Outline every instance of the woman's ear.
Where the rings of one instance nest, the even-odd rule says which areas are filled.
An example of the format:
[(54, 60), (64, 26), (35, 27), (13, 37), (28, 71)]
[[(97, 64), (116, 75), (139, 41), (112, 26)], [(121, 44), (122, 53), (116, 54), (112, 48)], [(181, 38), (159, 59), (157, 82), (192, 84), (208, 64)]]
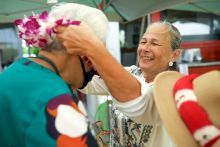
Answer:
[(175, 49), (173, 52), (172, 57), (172, 61), (174, 62), (175, 60), (176, 62), (179, 57), (180, 57), (181, 53), (181, 49)]

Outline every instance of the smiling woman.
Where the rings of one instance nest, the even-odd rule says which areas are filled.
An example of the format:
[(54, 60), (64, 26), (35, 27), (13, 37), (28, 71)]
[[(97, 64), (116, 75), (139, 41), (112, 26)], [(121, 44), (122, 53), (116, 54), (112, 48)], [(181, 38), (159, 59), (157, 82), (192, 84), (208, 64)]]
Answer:
[[(152, 24), (148, 27), (139, 44), (138, 49), (138, 60), (140, 68), (136, 66), (124, 67), (130, 73), (140, 82), (138, 86), (141, 86), (140, 94), (138, 95), (137, 88), (128, 75), (124, 76), (119, 70), (115, 70), (118, 66), (112, 66), (113, 62), (111, 64), (102, 58), (100, 58), (100, 54), (104, 54), (103, 45), (98, 44), (95, 36), (88, 30), (86, 34), (87, 27), (83, 25), (79, 27), (63, 28), (60, 29), (59, 39), (65, 42), (65, 47), (73, 53), (79, 53), (88, 57), (100, 75), (95, 75), (85, 88), (80, 91), (84, 93), (96, 95), (112, 95), (112, 102), (110, 111), (111, 115), (111, 124), (110, 129), (112, 133), (110, 135), (110, 146), (139, 146), (160, 147), (164, 146), (169, 147), (173, 146), (172, 141), (167, 134), (164, 128), (154, 103), (152, 91), (153, 87), (153, 81), (157, 74), (167, 70), (173, 70), (176, 61), (181, 53), (179, 49), (181, 40), (180, 32), (171, 24), (167, 22), (157, 22)], [(107, 133), (97, 134), (98, 138), (106, 137)], [(79, 42), (84, 45), (83, 48), (79, 46)], [(95, 49), (100, 53), (93, 54)], [(125, 84), (132, 81), (131, 85)], [(114, 74), (108, 74), (114, 70)], [(102, 66), (106, 67), (101, 69)], [(101, 125), (101, 122), (97, 123)]]
[(146, 82), (152, 82), (155, 76), (156, 75), (161, 72), (169, 69), (176, 70), (175, 63), (175, 62), (178, 58), (180, 55), (180, 46), (181, 38), (180, 34), (176, 28), (167, 22), (158, 22), (148, 26), (148, 27), (142, 38), (140, 42), (137, 50), (138, 54), (138, 63), (144, 74)]

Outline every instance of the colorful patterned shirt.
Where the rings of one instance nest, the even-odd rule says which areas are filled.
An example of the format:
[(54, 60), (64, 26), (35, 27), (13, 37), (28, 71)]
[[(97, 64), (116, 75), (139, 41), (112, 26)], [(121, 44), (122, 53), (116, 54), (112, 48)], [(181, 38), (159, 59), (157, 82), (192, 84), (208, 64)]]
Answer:
[(153, 88), (153, 83), (146, 83), (141, 71), (137, 66), (125, 67), (131, 74), (139, 80), (141, 87), (141, 95), (133, 100), (126, 102), (119, 102), (113, 97), (111, 95), (104, 81), (98, 76), (94, 76), (92, 80), (81, 92), (88, 94), (101, 95), (106, 95), (112, 97), (112, 104), (109, 111), (110, 113), (109, 122), (110, 120), (110, 145), (108, 146), (115, 147), (175, 147), (171, 139), (167, 133), (162, 123), (154, 103), (152, 90)]
[(62, 147), (68, 147), (72, 146), (83, 147), (91, 146), (93, 147), (97, 145), (93, 137), (89, 132), (88, 122), (85, 110), (82, 104), (72, 92), (64, 80), (55, 73), (41, 65), (34, 62), (27, 58), (22, 58), (14, 63), (1, 73), (0, 74), (0, 111), (1, 115), (0, 128), (0, 140), (1, 146), (6, 147), (55, 147), (55, 146)]

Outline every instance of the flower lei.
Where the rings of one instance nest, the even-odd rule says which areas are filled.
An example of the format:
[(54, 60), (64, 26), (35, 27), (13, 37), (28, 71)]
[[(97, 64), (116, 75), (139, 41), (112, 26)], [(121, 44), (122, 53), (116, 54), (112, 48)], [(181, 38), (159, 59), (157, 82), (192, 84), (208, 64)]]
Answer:
[(80, 21), (75, 21), (77, 20), (72, 21), (62, 18), (57, 20), (54, 18), (49, 16), (47, 11), (45, 11), (39, 14), (34, 14), (28, 17), (26, 16), (23, 17), (23, 19), (18, 19), (14, 22), (18, 29), (18, 36), (26, 41), (27, 46), (31, 46), (38, 47), (44, 49), (45, 45), (50, 44), (52, 41), (52, 37), (55, 36), (55, 27), (60, 26), (79, 25), (80, 23)]

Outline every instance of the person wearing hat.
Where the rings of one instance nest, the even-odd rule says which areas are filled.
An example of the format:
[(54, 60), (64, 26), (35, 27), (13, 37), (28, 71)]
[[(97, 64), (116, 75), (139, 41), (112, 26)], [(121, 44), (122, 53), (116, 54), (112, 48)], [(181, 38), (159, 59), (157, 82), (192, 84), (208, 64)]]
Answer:
[[(119, 147), (124, 146), (159, 147), (172, 147), (173, 145), (172, 141), (164, 128), (154, 102), (152, 88), (153, 90), (153, 81), (158, 73), (169, 70), (176, 70), (176, 66), (175, 62), (180, 55), (180, 50), (181, 36), (177, 28), (168, 22), (156, 22), (149, 25), (140, 41), (137, 51), (139, 66), (124, 67), (124, 68), (141, 82), (141, 95), (136, 97), (128, 94), (129, 91), (134, 92), (133, 90), (125, 87), (129, 85), (122, 85), (115, 82), (114, 79), (121, 81), (125, 79), (129, 80), (117, 71), (118, 70), (113, 68), (113, 64), (105, 62), (105, 58), (103, 58), (102, 53), (105, 49), (105, 45), (96, 38), (93, 32), (86, 27), (82, 25), (70, 27), (58, 27), (58, 39), (64, 42), (64, 44), (68, 51), (74, 54), (79, 54), (87, 57), (91, 62), (99, 75), (95, 75), (92, 80), (81, 92), (88, 94), (103, 95), (108, 95), (112, 96), (112, 106), (110, 112), (111, 120), (110, 129), (111, 132), (110, 137), (110, 146), (114, 146)], [(115, 76), (110, 75), (112, 69), (116, 74)], [(134, 85), (130, 85), (131, 87), (135, 87)], [(105, 68), (99, 68), (105, 66)]]
[(169, 134), (172, 138), (177, 147), (200, 147), (198, 146), (207, 147), (220, 147), (220, 116), (219, 118), (220, 110), (220, 94), (219, 89), (220, 71), (211, 71), (201, 75), (184, 75), (174, 71), (168, 71), (161, 73), (155, 78), (154, 84), (154, 100), (159, 113), (162, 120)]
[[(101, 42), (105, 40), (106, 35), (108, 28), (108, 21), (105, 15), (98, 9), (75, 3), (62, 3), (53, 6), (49, 14), (46, 11), (39, 14), (34, 14), (30, 17), (24, 16), (24, 18), (16, 20), (15, 23), (18, 29), (18, 33), (20, 38), (24, 39), (27, 45), (40, 48), (39, 55), (36, 57), (22, 58), (15, 62), (0, 74), (0, 110), (2, 118), (0, 122), (0, 138), (1, 146), (6, 147), (22, 147), (26, 146), (37, 147), (71, 147), (69, 146), (85, 147), (89, 146), (94, 147), (98, 145), (90, 132), (86, 111), (81, 101), (76, 96), (72, 94), (72, 89), (80, 88), (86, 85), (93, 73), (91, 64), (87, 63), (85, 58), (78, 55), (72, 54), (63, 46), (63, 42), (58, 41), (56, 37), (57, 32), (56, 27), (61, 25), (70, 27), (80, 24), (90, 26), (94, 33)], [(125, 82), (128, 85), (133, 85), (132, 89), (134, 89), (133, 93), (128, 91), (131, 97), (140, 95), (140, 84), (135, 78), (126, 72), (121, 67), (116, 65), (117, 71), (124, 73), (125, 78), (131, 79)], [(107, 51), (103, 50), (102, 55), (106, 62), (110, 62), (114, 67), (114, 61)], [(114, 71), (108, 74), (115, 75)], [(116, 78), (111, 81), (118, 81)]]

